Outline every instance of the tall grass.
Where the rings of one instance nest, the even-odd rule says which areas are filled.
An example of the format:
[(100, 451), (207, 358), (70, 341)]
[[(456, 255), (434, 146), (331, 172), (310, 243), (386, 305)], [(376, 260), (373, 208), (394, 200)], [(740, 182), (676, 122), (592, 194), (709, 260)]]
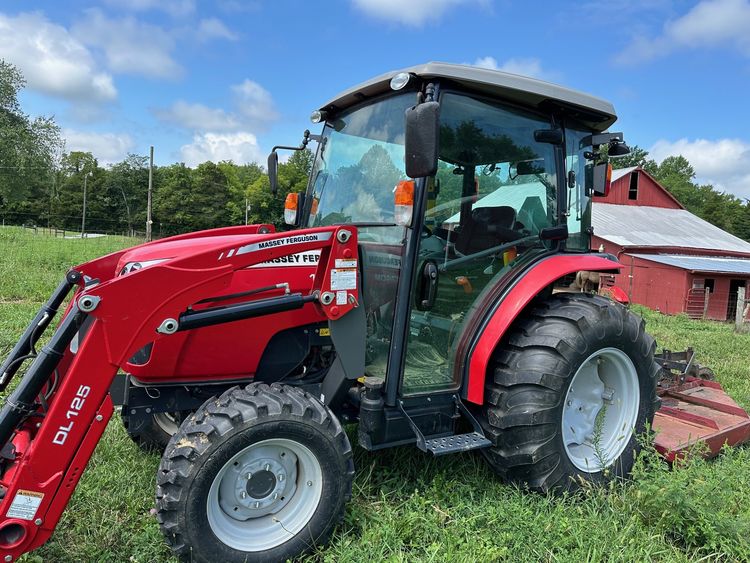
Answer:
[[(498, 481), (479, 455), (468, 454), (434, 458), (408, 446), (374, 454), (356, 448), (354, 494), (344, 523), (338, 528), (330, 545), (310, 557), (309, 561), (468, 561), (750, 561), (750, 448), (731, 449), (714, 461), (694, 460), (670, 471), (647, 444), (631, 481), (614, 483), (605, 488), (590, 488), (572, 497), (556, 498), (529, 493)], [(158, 456), (142, 452), (129, 440), (116, 416), (110, 423), (52, 539), (39, 550), (26, 556), (23, 561), (131, 561), (136, 562), (171, 561), (152, 512)], [(45, 300), (69, 266), (132, 243), (126, 239), (43, 240), (29, 233), (0, 230), (0, 352), (5, 355), (41, 301)], [(692, 345), (696, 348), (699, 361), (714, 368), (719, 380), (742, 406), (750, 409), (750, 335), (735, 335), (729, 325), (665, 316), (637, 307), (660, 345), (676, 350)]]

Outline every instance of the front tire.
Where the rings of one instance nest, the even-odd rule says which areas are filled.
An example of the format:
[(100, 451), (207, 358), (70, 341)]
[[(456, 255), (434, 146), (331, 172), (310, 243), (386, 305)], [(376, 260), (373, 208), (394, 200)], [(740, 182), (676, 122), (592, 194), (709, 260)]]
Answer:
[(575, 490), (583, 482), (600, 483), (630, 474), (638, 448), (636, 435), (645, 431), (659, 405), (656, 390), (659, 367), (654, 360), (655, 341), (645, 331), (645, 323), (621, 305), (602, 297), (588, 294), (558, 294), (534, 307), (518, 320), (493, 357), (492, 374), (488, 379), (482, 424), (493, 445), (485, 454), (493, 468), (506, 479), (541, 492)]
[(340, 521), (349, 498), (354, 473), (351, 448), (347, 435), (333, 413), (313, 397), (297, 388), (280, 385), (251, 384), (245, 388), (232, 388), (216, 399), (211, 399), (185, 421), (165, 451), (157, 477), (157, 515), (161, 528), (174, 552), (184, 560), (208, 562), (282, 561), (295, 558), (326, 543), (335, 525)]

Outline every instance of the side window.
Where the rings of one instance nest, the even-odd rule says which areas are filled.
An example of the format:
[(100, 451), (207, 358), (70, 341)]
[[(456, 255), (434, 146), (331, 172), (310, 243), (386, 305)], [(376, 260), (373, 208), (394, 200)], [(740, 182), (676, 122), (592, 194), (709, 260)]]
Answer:
[(567, 248), (573, 250), (590, 250), (590, 237), (584, 230), (591, 225), (591, 210), (590, 199), (585, 190), (585, 172), (586, 160), (583, 154), (585, 150), (590, 150), (590, 147), (581, 147), (581, 140), (592, 133), (587, 131), (580, 131), (568, 128), (566, 132), (566, 176), (568, 180), (566, 188), (567, 195), (566, 199), (568, 207), (568, 223), (569, 237), (566, 244)]

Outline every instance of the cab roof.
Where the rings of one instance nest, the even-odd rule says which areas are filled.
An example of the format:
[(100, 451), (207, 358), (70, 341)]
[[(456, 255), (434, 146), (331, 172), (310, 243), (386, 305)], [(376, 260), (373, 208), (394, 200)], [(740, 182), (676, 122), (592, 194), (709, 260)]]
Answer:
[(617, 117), (612, 104), (598, 97), (540, 80), (505, 72), (465, 65), (437, 62), (428, 63), (389, 72), (364, 82), (341, 93), (319, 109), (329, 111), (338, 111), (390, 91), (390, 81), (393, 76), (401, 72), (409, 73), (425, 80), (436, 79), (450, 81), (468, 90), (494, 98), (507, 100), (523, 106), (540, 109), (551, 106), (562, 110), (568, 115), (582, 122), (596, 131), (604, 131), (616, 121)]

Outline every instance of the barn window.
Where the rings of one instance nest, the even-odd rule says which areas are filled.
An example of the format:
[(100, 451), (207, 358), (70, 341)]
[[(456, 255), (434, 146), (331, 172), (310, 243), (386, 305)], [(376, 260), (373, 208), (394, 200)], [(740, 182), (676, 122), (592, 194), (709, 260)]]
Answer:
[(631, 173), (630, 178), (629, 190), (628, 197), (629, 200), (637, 200), (638, 194), (638, 179), (639, 175), (637, 171)]
[(714, 279), (705, 279), (704, 286), (704, 288), (709, 290), (711, 292), (709, 293), (714, 293)]

